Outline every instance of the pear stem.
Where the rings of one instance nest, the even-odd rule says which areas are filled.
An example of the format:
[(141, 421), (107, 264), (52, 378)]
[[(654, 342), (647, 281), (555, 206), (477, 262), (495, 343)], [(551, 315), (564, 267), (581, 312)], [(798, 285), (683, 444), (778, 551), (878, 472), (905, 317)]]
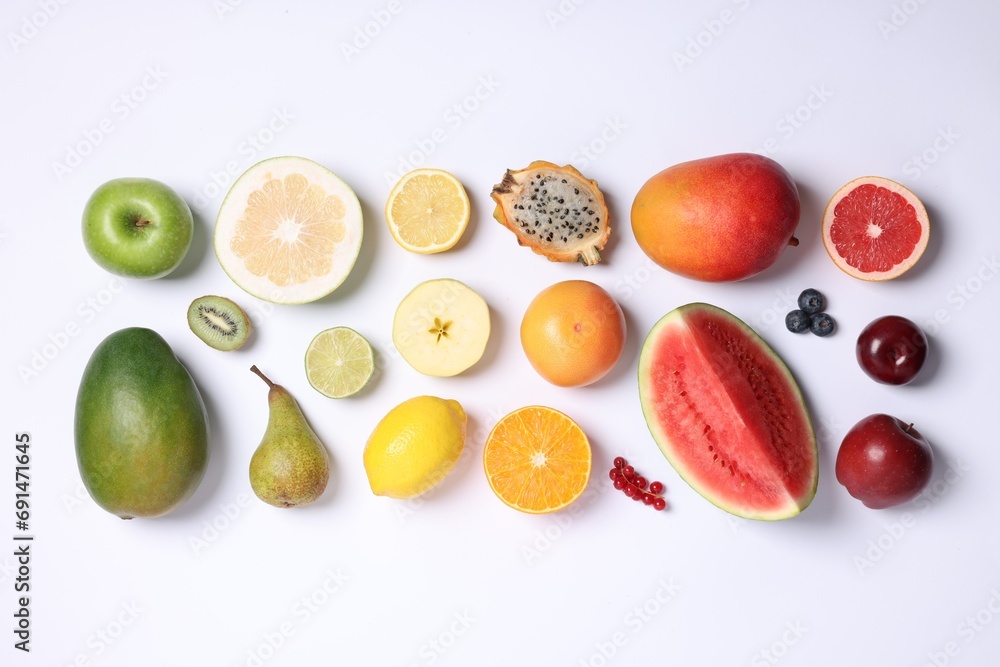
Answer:
[(274, 383), (267, 378), (254, 364), (250, 370), (255, 374), (261, 378), (269, 387), (274, 387)]

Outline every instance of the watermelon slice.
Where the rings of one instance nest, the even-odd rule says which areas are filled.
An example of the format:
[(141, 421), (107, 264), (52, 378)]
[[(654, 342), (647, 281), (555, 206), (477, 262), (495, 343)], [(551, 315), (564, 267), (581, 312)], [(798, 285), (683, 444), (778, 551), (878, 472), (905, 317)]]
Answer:
[(673, 310), (654, 325), (643, 345), (639, 361), (639, 393), (643, 413), (653, 438), (676, 471), (692, 488), (721, 509), (745, 518), (775, 520), (789, 518), (807, 508), (815, 494), (818, 477), (818, 452), (813, 428), (797, 384), (780, 358), (750, 327), (726, 311), (706, 303), (692, 303)]

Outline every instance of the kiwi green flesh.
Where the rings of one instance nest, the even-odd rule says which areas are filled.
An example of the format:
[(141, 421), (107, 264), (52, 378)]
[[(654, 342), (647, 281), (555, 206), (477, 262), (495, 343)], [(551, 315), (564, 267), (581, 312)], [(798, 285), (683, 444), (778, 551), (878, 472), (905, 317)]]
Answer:
[(227, 298), (216, 296), (205, 296), (194, 300), (188, 310), (187, 319), (191, 330), (202, 340), (212, 348), (222, 351), (232, 351), (242, 346), (249, 336), (251, 325), (248, 317), (239, 306)]

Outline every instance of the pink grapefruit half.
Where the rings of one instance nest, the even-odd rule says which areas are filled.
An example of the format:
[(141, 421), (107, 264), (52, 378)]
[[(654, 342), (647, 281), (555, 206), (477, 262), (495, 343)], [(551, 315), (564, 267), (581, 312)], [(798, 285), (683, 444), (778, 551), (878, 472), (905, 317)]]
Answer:
[(869, 176), (856, 179), (843, 186), (830, 200), (824, 213), (822, 230), (824, 246), (839, 269), (856, 278), (869, 281), (882, 281), (896, 278), (910, 269), (919, 259), (926, 249), (930, 232), (928, 215), (922, 203), (909, 189), (894, 181), (881, 177)]

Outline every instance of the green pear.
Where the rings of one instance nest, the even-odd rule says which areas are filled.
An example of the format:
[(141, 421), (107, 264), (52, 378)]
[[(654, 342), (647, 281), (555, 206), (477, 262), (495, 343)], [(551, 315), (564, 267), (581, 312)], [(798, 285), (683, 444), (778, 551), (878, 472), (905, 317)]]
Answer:
[(329, 480), (330, 459), (327, 451), (307, 422), (297, 402), (285, 388), (271, 381), (253, 365), (250, 370), (263, 379), (268, 386), (269, 418), (265, 433), (250, 462), (250, 480), (254, 493), (263, 501), (274, 506), (284, 508), (309, 504), (321, 496)]

